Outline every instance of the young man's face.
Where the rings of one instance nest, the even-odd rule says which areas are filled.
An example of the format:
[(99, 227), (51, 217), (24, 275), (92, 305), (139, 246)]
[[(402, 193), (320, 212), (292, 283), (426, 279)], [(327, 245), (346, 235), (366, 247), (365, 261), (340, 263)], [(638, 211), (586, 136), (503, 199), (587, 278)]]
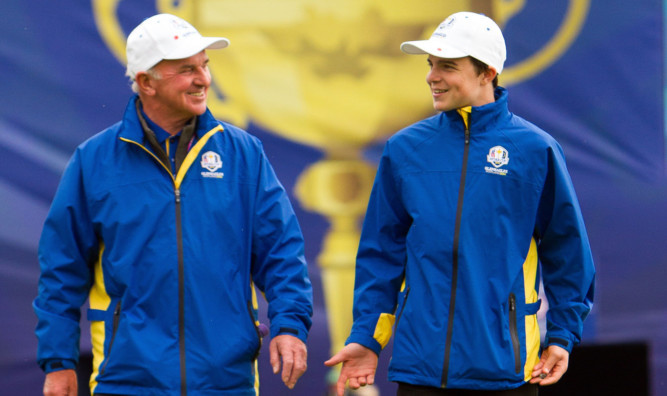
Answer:
[(484, 73), (478, 74), (472, 62), (469, 57), (459, 58), (440, 58), (429, 54), (428, 61), (430, 69), (425, 80), (431, 89), (434, 108), (440, 111), (447, 111), (469, 106), (480, 106), (494, 101), (492, 84)]
[(207, 92), (211, 82), (211, 77), (208, 65), (209, 60), (204, 50), (197, 54), (185, 59), (161, 61), (155, 68), (160, 77), (153, 80), (153, 86), (155, 93), (151, 100), (157, 105), (160, 112), (171, 118), (182, 118), (186, 120), (194, 116), (201, 115), (206, 111), (207, 99)]

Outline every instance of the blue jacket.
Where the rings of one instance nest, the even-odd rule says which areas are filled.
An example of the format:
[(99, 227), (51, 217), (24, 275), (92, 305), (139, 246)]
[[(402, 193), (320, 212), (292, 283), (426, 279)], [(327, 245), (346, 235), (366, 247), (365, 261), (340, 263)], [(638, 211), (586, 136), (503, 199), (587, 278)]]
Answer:
[(543, 131), (508, 111), (506, 90), (497, 88), (495, 103), (472, 108), (469, 128), (457, 110), (441, 113), (404, 129), (389, 139), (380, 162), (364, 223), (357, 260), (353, 329), (347, 342), (359, 343), (379, 353), (395, 331), (389, 380), (436, 387), (488, 390), (512, 389), (529, 380), (533, 366), (539, 361), (540, 335), (537, 320), (539, 271), (540, 267), (550, 307), (547, 317), (546, 345), (557, 344), (570, 351), (581, 339), (582, 323), (592, 306), (594, 278), (594, 268), (588, 240), (580, 210), (560, 147), (555, 140)]
[(45, 223), (39, 247), (41, 273), (38, 296), (33, 305), (38, 318), (38, 363), (48, 372), (63, 367), (73, 367), (78, 359), (80, 306), (89, 298), (94, 364), (91, 385), (95, 392), (123, 394), (255, 395), (256, 378), (255, 362), (261, 343), (254, 286), (264, 293), (268, 303), (271, 335), (293, 334), (305, 342), (312, 320), (312, 291), (304, 258), (302, 234), (284, 188), (280, 185), (258, 139), (233, 126), (217, 121), (208, 111), (198, 119), (195, 142), (176, 175), (159, 162), (144, 138), (135, 107), (136, 95), (128, 104), (123, 120), (78, 146), (65, 171)]

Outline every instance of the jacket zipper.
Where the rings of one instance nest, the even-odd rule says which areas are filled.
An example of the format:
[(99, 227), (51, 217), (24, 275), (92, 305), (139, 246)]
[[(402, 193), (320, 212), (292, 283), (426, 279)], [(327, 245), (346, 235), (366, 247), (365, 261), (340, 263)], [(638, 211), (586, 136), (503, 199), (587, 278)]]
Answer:
[(119, 300), (116, 305), (114, 309), (112, 325), (112, 333), (110, 341), (106, 359), (103, 366), (100, 370), (100, 375), (104, 373), (106, 367), (109, 361), (110, 355), (115, 338), (119, 323), (121, 305), (121, 301)]
[[(178, 293), (179, 303), (179, 354), (180, 366), (181, 388), (181, 395), (187, 396), (186, 366), (185, 326), (184, 294), (185, 296), (184, 281), (184, 263), (182, 233), (181, 206), (181, 194), (176, 177), (172, 172), (156, 155), (141, 144), (132, 140), (120, 138), (123, 141), (134, 144), (140, 147), (151, 156), (165, 169), (172, 179), (174, 183), (175, 205), (177, 244), (179, 287)], [(221, 127), (210, 130), (199, 142), (206, 142), (212, 133), (224, 130)]]
[(458, 257), (460, 230), (466, 177), (470, 137), (470, 132), (469, 125), (471, 121), (469, 118), (465, 131), (465, 139), (460, 184), (459, 188), (453, 241), (452, 274), (451, 289), (445, 349), (443, 369), (441, 383), (441, 388), (446, 388), (448, 376), (450, 359), (450, 352), (451, 348), (457, 285), (458, 269)]
[(520, 349), (517, 325), (516, 298), (512, 292), (509, 297), (509, 318), (510, 334), (513, 348), (515, 364), (515, 371), (517, 374), (520, 373), (521, 368), (520, 363)]
[(186, 365), (185, 326), (184, 296), (185, 292), (184, 287), (184, 267), (181, 212), (181, 193), (174, 174), (156, 155), (139, 143), (129, 140), (126, 141), (139, 146), (156, 160), (167, 172), (170, 176), (174, 184), (175, 206), (176, 232), (178, 271), (178, 294), (179, 306), (178, 310), (179, 340), (179, 364), (180, 362), (181, 396), (187, 396)]
[(181, 202), (180, 189), (175, 186), (175, 208), (176, 228), (178, 267), (178, 289), (179, 309), (178, 313), (179, 329), (179, 350), (180, 366), (181, 388), (181, 395), (187, 395), (186, 366), (185, 324), (184, 297), (184, 265), (183, 250), (182, 231), (181, 208)]

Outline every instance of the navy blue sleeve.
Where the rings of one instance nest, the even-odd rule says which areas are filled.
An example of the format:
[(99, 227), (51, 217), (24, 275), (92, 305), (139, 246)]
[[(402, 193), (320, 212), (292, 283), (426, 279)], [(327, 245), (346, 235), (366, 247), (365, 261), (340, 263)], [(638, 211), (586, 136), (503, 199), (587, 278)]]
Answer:
[(406, 258), (406, 235), (411, 223), (410, 218), (403, 205), (396, 178), (391, 165), (390, 145), (387, 144), (380, 162), (371, 194), (363, 226), (356, 264), (353, 316), (354, 320), (351, 334), (346, 343), (358, 343), (374, 351), (378, 354), (388, 341), (393, 330), (394, 318), (398, 294), (404, 278)]
[(79, 357), (80, 317), (80, 308), (87, 298), (91, 282), (92, 271), (90, 265), (98, 248), (98, 242), (88, 214), (82, 178), (80, 158), (77, 151), (70, 161), (64, 173), (46, 219), (42, 232), (39, 245), (39, 260), (41, 272), (38, 287), (38, 294), (32, 305), (38, 318), (36, 333), (38, 340), (38, 364), (45, 370), (54, 370), (46, 364), (51, 361), (62, 361), (71, 366), (71, 362), (77, 362)]
[(595, 272), (591, 250), (580, 207), (565, 162), (561, 147), (555, 144), (548, 151), (549, 168), (538, 211), (536, 232), (539, 239), (538, 254), (542, 267), (544, 287), (548, 302), (546, 345), (557, 345), (571, 351), (573, 346), (580, 342), (583, 329), (583, 322), (590, 311), (593, 303)]
[(270, 322), (271, 337), (281, 334), (293, 334), (305, 342), (312, 323), (312, 287), (308, 275), (304, 252), (304, 243), (302, 233), (287, 193), (279, 181), (263, 151), (259, 160), (259, 175), (254, 218), (252, 276), (255, 283), (264, 294), (268, 303), (268, 315)]

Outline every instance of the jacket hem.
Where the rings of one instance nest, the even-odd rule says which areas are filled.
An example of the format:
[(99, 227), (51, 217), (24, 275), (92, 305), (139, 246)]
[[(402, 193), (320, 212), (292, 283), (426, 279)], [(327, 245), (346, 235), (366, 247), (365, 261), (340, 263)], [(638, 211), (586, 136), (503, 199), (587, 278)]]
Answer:
[[(498, 391), (515, 389), (527, 383), (524, 380), (516, 381), (495, 381), (484, 379), (463, 379), (449, 378), (447, 389), (462, 389), (469, 390)], [(402, 382), (414, 385), (427, 386), (432, 387), (441, 388), (441, 384), (437, 378), (418, 375), (394, 372), (389, 374), (389, 380), (395, 382)]]
[[(108, 394), (113, 395), (117, 394), (122, 395), (162, 396), (168, 394), (180, 394), (180, 389), (178, 388), (171, 389), (138, 387), (134, 386), (120, 386), (116, 385), (110, 386), (104, 386), (104, 384), (98, 384), (93, 395), (100, 394)], [(256, 396), (255, 388), (248, 388), (246, 389), (233, 389), (229, 390), (211, 389), (200, 390), (194, 389), (188, 389), (187, 392), (188, 396), (229, 396), (233, 395), (244, 396)]]

